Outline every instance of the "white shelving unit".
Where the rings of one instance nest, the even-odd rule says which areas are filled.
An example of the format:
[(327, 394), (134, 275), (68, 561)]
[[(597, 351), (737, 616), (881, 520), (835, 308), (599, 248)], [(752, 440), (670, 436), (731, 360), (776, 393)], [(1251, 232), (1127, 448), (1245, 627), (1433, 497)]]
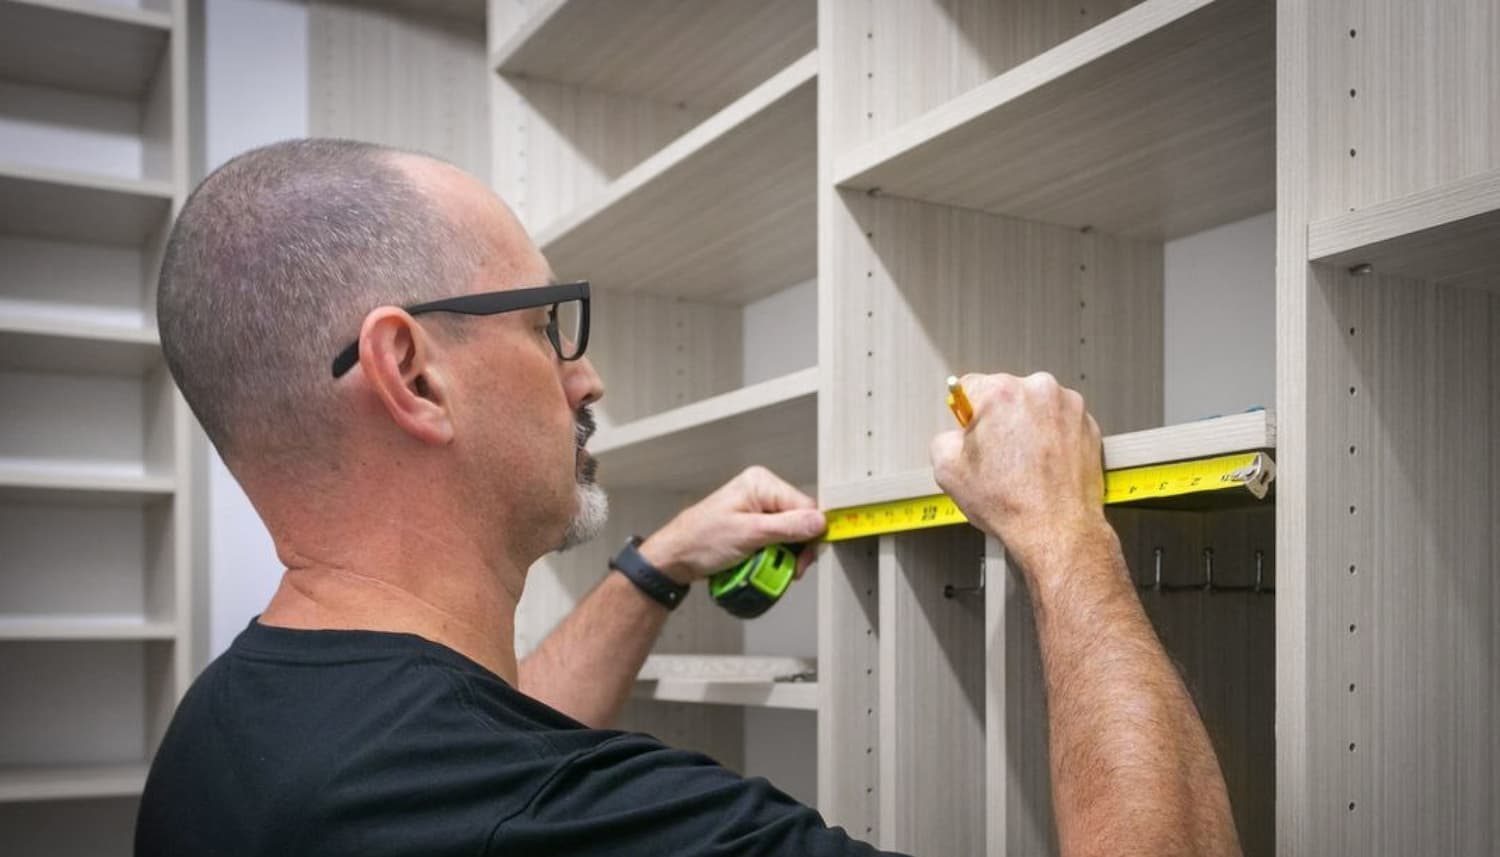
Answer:
[[(1201, 420), (1190, 423), (1109, 436), (1103, 439), (1104, 465), (1107, 470), (1130, 468), (1253, 451), (1274, 451), (1276, 444), (1275, 419), (1269, 411), (1255, 411), (1242, 414)], [(881, 477), (828, 486), (822, 492), (823, 504), (832, 509), (942, 493), (929, 467)]]
[(1137, 4), (904, 123), (834, 157), (834, 179), (839, 186), (1136, 238), (1171, 239), (1268, 210), (1274, 206), (1274, 17), (1270, 4), (1235, 0), (1151, 0)]
[(816, 449), (807, 440), (816, 433), (816, 396), (818, 379), (816, 369), (806, 369), (780, 378), (762, 382), (599, 432), (591, 446), (611, 487), (698, 491), (711, 489), (753, 463), (767, 467), (795, 484), (810, 484), (816, 481)]
[(748, 7), (733, 0), (711, 0), (690, 4), (663, 2), (625, 6), (606, 0), (546, 0), (535, 4), (492, 4), (492, 31), (501, 36), (491, 55), (491, 68), (508, 77), (550, 80), (597, 91), (634, 96), (668, 104), (680, 103), (708, 107), (722, 106), (763, 82), (813, 46), (816, 19), (807, 0), (773, 0)]
[(816, 55), (809, 53), (608, 185), (602, 194), (542, 230), (535, 238), (563, 277), (597, 271), (598, 286), (693, 299), (747, 302), (785, 285), (811, 279), (815, 274), (816, 212), (809, 191), (816, 179)]
[(1348, 213), (1311, 222), (1308, 227), (1308, 254), (1311, 261), (1346, 268), (1368, 265), (1370, 273), (1426, 280), (1438, 285), (1491, 288), (1500, 269), (1500, 243), (1494, 240), (1500, 227), (1500, 170), (1490, 170)]
[(635, 698), (657, 701), (817, 711), (816, 661), (809, 658), (764, 657), (750, 656), (650, 655), (641, 671), (634, 694)]
[[(815, 315), (812, 290), (796, 288), (816, 278), (817, 86), (816, 3), (805, 1), (619, 4), (582, 0), (536, 4), (496, 0), (490, 4), (493, 177), (498, 192), (516, 208), (560, 277), (590, 279), (595, 291), (590, 357), (604, 379), (607, 394), (597, 408), (601, 428), (591, 445), (614, 510), (610, 530), (597, 544), (547, 559), (532, 571), (517, 623), (521, 649), (534, 644), (606, 570), (605, 559), (629, 532), (646, 533), (750, 464), (765, 465), (796, 484), (811, 487), (817, 479), (818, 372), (813, 341), (792, 339), (756, 308), (774, 303), (786, 313)], [(817, 712), (816, 684), (689, 675), (654, 678), (639, 685), (625, 724), (701, 750), (740, 770), (758, 771), (761, 709)], [(700, 666), (715, 657), (744, 667), (763, 654), (759, 632), (698, 596), (674, 614), (652, 658), (678, 657)], [(811, 799), (813, 717), (786, 726), (803, 748), (797, 780)], [(814, 655), (812, 628), (804, 628), (800, 656)]]
[[(187, 172), (187, 4), (178, 0), (149, 0), (140, 8), (78, 0), (3, 0), (0, 4), (0, 543), (7, 545), (0, 570), (0, 839), (27, 853), (44, 841), (50, 853), (129, 853), (130, 840), (120, 821), (133, 815), (152, 752), (192, 674), (190, 417), (165, 371), (154, 323), (155, 272), (172, 216), (186, 194)], [(102, 832), (95, 838), (73, 835), (84, 828)]]

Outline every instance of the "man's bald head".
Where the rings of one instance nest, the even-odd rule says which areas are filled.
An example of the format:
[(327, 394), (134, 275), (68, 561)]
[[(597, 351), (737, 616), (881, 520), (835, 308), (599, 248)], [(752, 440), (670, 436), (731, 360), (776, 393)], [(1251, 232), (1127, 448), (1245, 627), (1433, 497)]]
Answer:
[(278, 457), (335, 435), (341, 426), (329, 367), (333, 356), (359, 333), (361, 318), (375, 306), (409, 304), (463, 293), (487, 247), (465, 220), (443, 212), (427, 182), (413, 178), (436, 161), (367, 143), (324, 139), (281, 142), (242, 154), (212, 173), (189, 198), (174, 227), (164, 256), (157, 297), (158, 322), (168, 367), (207, 434), (226, 459)]

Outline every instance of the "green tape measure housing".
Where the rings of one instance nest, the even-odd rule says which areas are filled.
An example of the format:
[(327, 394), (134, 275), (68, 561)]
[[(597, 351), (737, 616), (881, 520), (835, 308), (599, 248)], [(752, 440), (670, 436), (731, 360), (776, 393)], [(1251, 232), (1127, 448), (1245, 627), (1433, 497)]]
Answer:
[(741, 618), (753, 618), (761, 615), (777, 602), (789, 587), (795, 576), (798, 551), (783, 545), (770, 545), (762, 549), (736, 566), (712, 575), (709, 584), (711, 597), (721, 607), (731, 614)]

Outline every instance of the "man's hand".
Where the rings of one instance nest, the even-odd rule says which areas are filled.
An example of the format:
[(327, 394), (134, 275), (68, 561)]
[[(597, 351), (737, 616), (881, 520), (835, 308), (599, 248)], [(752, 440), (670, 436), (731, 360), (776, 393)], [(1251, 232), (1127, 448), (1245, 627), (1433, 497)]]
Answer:
[(965, 376), (961, 381), (975, 411), (970, 426), (941, 433), (932, 441), (931, 452), (936, 480), (976, 526), (999, 538), (1027, 569), (1039, 565), (1031, 561), (1050, 548), (1074, 546), (1079, 538), (1093, 535), (1109, 528), (1102, 511), (1104, 489), (1100, 430), (1077, 392), (1063, 387), (1048, 373), (1037, 373), (1023, 379), (1003, 374)]
[[(816, 501), (764, 468), (752, 466), (696, 505), (689, 507), (640, 545), (639, 552), (653, 565), (680, 583), (688, 583), (730, 567), (768, 544), (805, 542), (822, 534), (827, 526), (823, 514), (817, 510)], [(809, 550), (799, 555), (797, 573), (800, 578), (815, 553)]]

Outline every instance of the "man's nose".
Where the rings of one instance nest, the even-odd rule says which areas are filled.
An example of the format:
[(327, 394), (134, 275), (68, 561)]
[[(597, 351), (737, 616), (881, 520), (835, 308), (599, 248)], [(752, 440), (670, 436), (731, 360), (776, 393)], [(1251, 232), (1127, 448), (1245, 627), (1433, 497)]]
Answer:
[(586, 405), (590, 405), (601, 399), (605, 392), (603, 382), (586, 356), (577, 360), (563, 363), (565, 393), (570, 407), (575, 410)]

